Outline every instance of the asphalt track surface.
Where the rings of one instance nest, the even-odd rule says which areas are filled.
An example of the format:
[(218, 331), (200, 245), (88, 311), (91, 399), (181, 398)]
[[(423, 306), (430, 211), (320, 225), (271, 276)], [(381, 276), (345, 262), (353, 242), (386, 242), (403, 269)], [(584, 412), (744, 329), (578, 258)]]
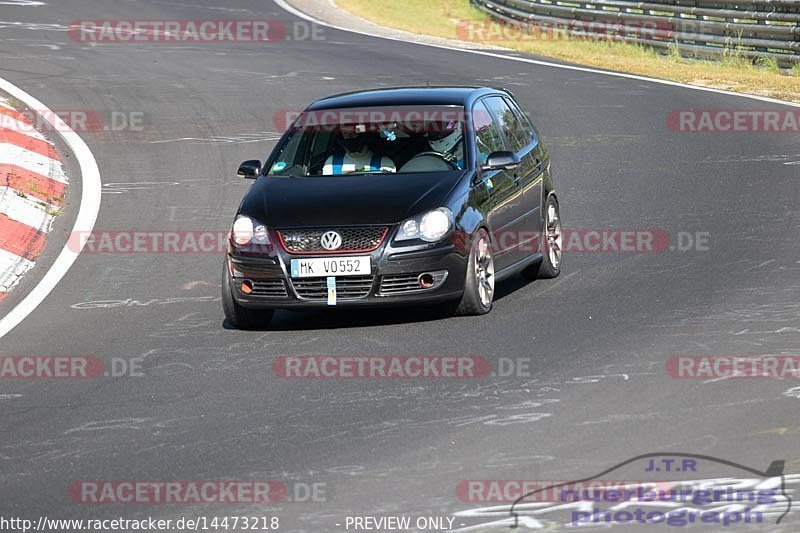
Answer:
[[(0, 507), (6, 516), (88, 518), (241, 514), (279, 516), (283, 531), (340, 531), (346, 515), (449, 515), (478, 505), (459, 501), (454, 487), (464, 479), (581, 479), (641, 453), (668, 451), (708, 454), (763, 470), (774, 459), (786, 459), (786, 473), (800, 472), (797, 382), (768, 379), (705, 381), (670, 379), (663, 366), (673, 354), (732, 355), (797, 354), (800, 347), (799, 148), (796, 133), (687, 134), (670, 131), (665, 118), (672, 109), (786, 109), (779, 105), (633, 80), (532, 65), (324, 29), (324, 42), (85, 45), (69, 40), (61, 27), (77, 19), (297, 19), (268, 1), (153, 0), (100, 2), (60, 0), (41, 7), (0, 5), (0, 75), (55, 109), (143, 111), (146, 131), (83, 135), (99, 164), (104, 186), (97, 230), (225, 230), (248, 184), (234, 174), (240, 160), (266, 157), (278, 136), (271, 117), (331, 93), (369, 87), (433, 83), (507, 86), (533, 115), (550, 150), (566, 228), (657, 228), (670, 232), (710, 232), (708, 251), (566, 254), (561, 278), (528, 283), (516, 278), (501, 284), (494, 312), (484, 317), (444, 318), (422, 310), (279, 312), (269, 331), (243, 332), (225, 327), (218, 295), (222, 257), (212, 254), (84, 254), (42, 305), (0, 342), (2, 355), (95, 355), (105, 360), (143, 358), (143, 376), (81, 380), (4, 380), (0, 394)], [(326, 484), (329, 502), (259, 507), (235, 505), (90, 506), (73, 503), (66, 489), (76, 480), (272, 479)], [(530, 358), (531, 377), (491, 377), (481, 380), (284, 380), (272, 374), (273, 357), (286, 354), (393, 355), (478, 355), (490, 358)], [(22, 295), (14, 295), (0, 309), (4, 313)], [(101, 300), (112, 305), (78, 305)]]

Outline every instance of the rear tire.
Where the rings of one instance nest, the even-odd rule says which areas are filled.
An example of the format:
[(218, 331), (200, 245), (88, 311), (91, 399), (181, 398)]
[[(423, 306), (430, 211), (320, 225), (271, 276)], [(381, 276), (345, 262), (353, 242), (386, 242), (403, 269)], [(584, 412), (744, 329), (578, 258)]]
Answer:
[(483, 229), (479, 229), (473, 238), (468, 260), (464, 292), (462, 298), (455, 311), (455, 315), (482, 315), (491, 311), (495, 292), (494, 263), (491, 251), (492, 246), (487, 232)]
[(541, 242), (543, 257), (541, 261), (526, 268), (521, 273), (524, 278), (531, 281), (538, 279), (549, 279), (557, 277), (560, 273), (563, 256), (563, 235), (559, 208), (558, 203), (554, 196), (550, 196), (545, 206), (545, 219)]
[(232, 280), (226, 259), (223, 269), (222, 280), (222, 302), (224, 314), (226, 319), (230, 324), (238, 329), (245, 330), (250, 330), (262, 327), (266, 327), (270, 322), (274, 314), (274, 310), (257, 310), (245, 308), (237, 303), (233, 297)]

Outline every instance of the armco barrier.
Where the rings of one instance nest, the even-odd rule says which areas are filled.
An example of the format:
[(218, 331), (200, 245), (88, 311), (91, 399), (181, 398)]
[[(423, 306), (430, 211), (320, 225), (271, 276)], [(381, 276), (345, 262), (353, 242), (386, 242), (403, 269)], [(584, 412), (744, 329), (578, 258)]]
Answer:
[(530, 24), (556, 31), (564, 30), (571, 35), (601, 36), (663, 48), (677, 47), (683, 55), (706, 58), (735, 54), (752, 58), (762, 57), (775, 59), (781, 67), (789, 67), (800, 62), (800, 0), (741, 0), (737, 2), (713, 0), (649, 0), (645, 2), (626, 0), (592, 0), (574, 1), (552, 0), (470, 0), (473, 4), (497, 18), (506, 22)]

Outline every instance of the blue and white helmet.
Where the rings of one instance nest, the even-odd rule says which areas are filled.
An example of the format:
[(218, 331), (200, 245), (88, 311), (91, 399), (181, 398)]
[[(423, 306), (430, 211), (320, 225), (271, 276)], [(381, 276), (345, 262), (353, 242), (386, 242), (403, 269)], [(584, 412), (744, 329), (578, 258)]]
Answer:
[(461, 141), (463, 137), (462, 129), (460, 121), (448, 124), (444, 131), (433, 133), (427, 133), (428, 140), (433, 150), (447, 156), (455, 156), (460, 146)]

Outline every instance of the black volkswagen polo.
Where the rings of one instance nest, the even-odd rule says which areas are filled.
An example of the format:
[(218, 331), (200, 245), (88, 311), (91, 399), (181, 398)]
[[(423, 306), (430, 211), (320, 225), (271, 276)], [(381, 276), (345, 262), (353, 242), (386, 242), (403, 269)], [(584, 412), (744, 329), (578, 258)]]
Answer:
[(222, 299), (227, 322), (243, 329), (267, 325), (275, 309), (339, 306), (384, 306), (443, 303), (457, 314), (483, 314), (491, 311), (497, 280), (519, 273), (528, 278), (558, 276), (561, 264), (562, 238), (558, 201), (555, 194), (548, 155), (533, 124), (507, 90), (473, 87), (423, 87), (372, 90), (338, 95), (316, 101), (295, 118), (262, 168), (261, 161), (245, 161), (237, 173), (255, 182), (243, 200), (233, 223), (223, 272)]

